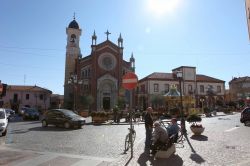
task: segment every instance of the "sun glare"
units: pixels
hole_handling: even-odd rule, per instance
[[[179,4],[179,1],[181,0],[148,0],[147,3],[148,8],[150,12],[151,12],[155,15],[158,16],[162,16],[166,14],[166,13],[170,13],[174,11]]]

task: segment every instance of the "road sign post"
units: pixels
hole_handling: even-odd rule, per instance
[[[128,138],[132,141],[130,142],[131,144],[131,159],[133,156],[133,146],[132,129],[133,129],[132,124],[132,90],[137,86],[138,80],[137,76],[136,74],[132,72],[130,72],[126,73],[123,77],[122,82],[122,86],[126,89],[130,91],[130,106],[129,104],[130,112],[130,138]]]

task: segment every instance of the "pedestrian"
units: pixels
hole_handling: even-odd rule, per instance
[[[172,118],[171,121],[171,122],[167,128],[167,129],[169,136],[175,135],[178,134],[178,133],[180,129],[177,123],[177,119],[176,118]]]
[[[118,106],[115,106],[113,109],[113,117],[114,115],[113,119],[116,124],[118,121],[118,110],[119,112]]]
[[[144,116],[145,122],[146,137],[145,144],[145,150],[150,150],[152,135],[153,121],[152,116],[151,114],[153,110],[152,107],[148,107],[146,111],[145,118]]]
[[[169,139],[168,133],[166,129],[162,127],[158,121],[157,121],[155,122],[154,123],[154,130],[152,139],[152,143],[151,150],[152,150],[151,154],[156,155],[154,154],[158,151],[156,150],[161,148],[159,147],[164,147],[167,143]]]

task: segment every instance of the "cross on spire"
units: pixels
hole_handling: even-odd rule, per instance
[[[75,13],[74,11],[73,19],[75,20]]]
[[[112,34],[107,30],[105,33],[107,36],[107,41],[108,39],[108,35]]]

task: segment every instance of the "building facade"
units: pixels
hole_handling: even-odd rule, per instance
[[[250,77],[246,76],[247,77],[234,77],[229,83],[229,95],[228,93],[229,99],[230,101],[237,102],[241,101],[245,103],[246,104],[250,104]]]
[[[134,71],[135,67],[135,60],[132,53],[130,60],[128,62],[123,59],[123,40],[121,34],[118,38],[118,43],[117,45],[110,41],[109,38],[110,32],[105,32],[107,38],[104,42],[97,44],[97,37],[94,30],[92,38],[91,52],[90,55],[82,56],[80,49],[80,37],[82,31],[79,26],[75,19],[69,24],[69,25],[66,29],[67,38],[66,55],[65,73],[64,92],[65,106],[70,107],[74,109],[82,109],[82,107],[87,107],[92,110],[107,110],[111,109],[118,103],[118,99],[121,91],[123,93],[122,86],[122,76],[126,73],[130,71]]]
[[[169,92],[169,91],[172,86],[176,87],[180,92],[180,82],[181,84],[182,96],[193,96],[196,100],[196,107],[207,106],[214,106],[218,100],[219,101],[224,102],[225,86],[225,81],[204,75],[198,74],[196,72],[196,68],[188,66],[182,66],[172,70],[172,73],[157,73],[155,72],[147,76],[139,81],[136,96],[136,103],[140,109],[144,109],[146,107],[151,105],[152,97],[156,95],[163,95]],[[177,72],[181,72],[182,76],[181,81],[177,77]]]
[[[50,90],[43,88],[40,87],[35,85],[36,86],[26,86],[12,85],[8,85],[6,91],[6,95],[2,98],[3,106],[4,107],[11,108],[16,111],[18,111],[18,109],[25,106],[26,107],[36,108],[38,109],[45,110],[49,108],[50,106],[50,97],[52,93]]]

